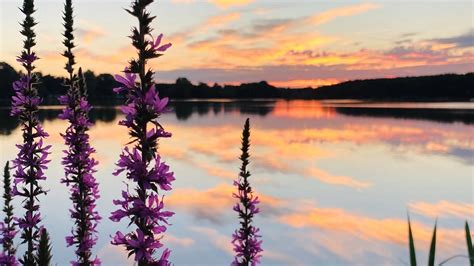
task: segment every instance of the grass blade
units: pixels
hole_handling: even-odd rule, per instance
[[[434,266],[435,260],[436,241],[437,221],[436,220],[434,229],[431,243],[430,247],[429,256],[428,266]]]
[[[470,230],[469,227],[468,223],[466,220],[465,224],[466,240],[468,252],[468,254],[470,261],[470,265],[473,266],[474,266],[474,248],[472,243]]]
[[[416,256],[414,243],[411,226],[410,219],[408,216],[409,237],[409,245],[410,261],[410,265],[412,266],[416,266]]]

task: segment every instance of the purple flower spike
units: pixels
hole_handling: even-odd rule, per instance
[[[66,175],[60,181],[70,188],[70,198],[72,202],[72,207],[70,210],[70,216],[74,222],[74,227],[71,231],[71,234],[65,238],[68,247],[74,245],[77,261],[71,261],[72,265],[100,265],[100,261],[97,257],[93,258],[92,250],[98,239],[98,235],[96,229],[101,218],[96,209],[96,201],[99,197],[99,191],[98,184],[94,176],[96,171],[95,167],[98,163],[93,157],[95,150],[91,146],[88,131],[92,124],[89,119],[89,112],[91,109],[87,99],[87,92],[81,68],[80,67],[77,74],[74,73],[75,58],[72,50],[75,46],[73,42],[74,38],[73,31],[73,13],[72,0],[66,0],[64,14],[65,38],[64,42],[66,49],[63,54],[67,60],[65,68],[69,75],[65,82],[67,89],[66,94],[59,97],[60,104],[65,105],[59,117],[70,122],[66,132],[62,135],[68,148],[64,151],[65,155],[62,161]]]
[[[124,247],[139,265],[149,265],[166,266],[170,265],[169,258],[171,251],[166,248],[159,259],[155,258],[158,249],[162,247],[161,239],[169,224],[168,219],[175,213],[165,210],[163,195],[158,195],[163,191],[168,191],[172,189],[171,183],[175,180],[174,174],[170,170],[169,166],[162,161],[157,149],[159,139],[171,137],[171,133],[167,132],[158,121],[161,114],[165,112],[169,99],[165,97],[160,98],[153,80],[154,73],[145,66],[147,61],[158,57],[172,45],[170,44],[160,45],[163,35],[159,35],[156,40],[146,41],[146,45],[135,45],[144,41],[147,36],[151,36],[151,23],[153,19],[145,8],[154,1],[132,1],[132,6],[128,12],[138,19],[140,25],[132,29],[132,38],[134,46],[138,49],[138,59],[132,59],[128,68],[125,69],[125,76],[115,75],[115,80],[121,84],[119,88],[114,89],[115,93],[126,93],[126,103],[120,108],[126,118],[118,123],[127,127],[132,138],[129,144],[134,144],[134,146],[124,148],[117,163],[117,168],[113,175],[125,174],[128,180],[136,184],[136,188],[131,192],[127,190],[122,192],[122,198],[112,202],[120,208],[111,213],[110,220],[118,222],[128,219],[129,225],[135,225],[135,231],[128,233],[117,232],[111,241],[112,245],[119,245]]]
[[[34,29],[32,28],[37,24],[33,16],[35,9],[33,0],[24,0],[21,11],[25,16],[24,20],[21,24],[22,28],[21,33],[24,37],[23,46],[23,50],[17,60],[23,67],[24,71],[19,80],[13,83],[14,94],[12,98],[12,104],[11,115],[18,118],[23,134],[23,143],[17,145],[19,151],[15,160],[13,160],[14,176],[14,186],[11,194],[22,198],[24,213],[24,217],[16,217],[15,220],[22,231],[21,238],[27,247],[25,253],[19,262],[25,265],[35,265],[35,260],[34,256],[37,249],[40,235],[40,227],[41,217],[39,209],[39,196],[45,194],[40,181],[47,179],[43,172],[47,169],[49,149],[51,147],[43,144],[43,139],[48,136],[39,123],[38,114],[39,105],[41,101],[35,86],[38,82],[38,76],[33,73],[35,68],[34,64],[38,57],[33,49],[36,44]],[[15,264],[11,258],[1,257],[0,265],[13,265]]]
[[[2,222],[0,222],[0,245],[2,245],[2,252],[0,252],[0,265],[19,265],[15,255],[16,251],[14,244],[14,239],[18,231],[14,223],[14,218],[13,216],[14,208],[12,204],[12,197],[11,178],[10,171],[9,162],[7,162],[4,169],[4,174],[3,185],[4,191],[3,196],[4,200],[4,204],[3,208],[4,218]]]
[[[236,186],[238,192],[233,194],[234,197],[239,200],[232,209],[239,214],[241,228],[235,231],[232,237],[232,242],[236,255],[233,262],[232,261],[231,266],[241,266],[256,265],[260,263],[261,253],[263,251],[261,247],[262,241],[260,240],[259,229],[251,225],[255,214],[259,213],[259,209],[257,206],[259,203],[258,197],[254,196],[252,189],[248,180],[250,173],[247,169],[249,163],[250,129],[249,119],[247,119],[244,127],[242,141],[242,153],[240,157],[242,164],[238,179],[234,181],[234,186]]]
[[[90,145],[88,131],[90,124],[88,116],[89,109],[86,98],[80,94],[81,90],[74,85],[68,89],[67,95],[63,96],[66,100],[66,106],[59,118],[68,120],[70,124],[65,133],[62,135],[68,148],[65,152],[62,162],[65,170],[65,177],[60,181],[69,187],[70,191],[70,198],[73,204],[70,212],[76,226],[72,231],[70,236],[66,237],[67,246],[76,246],[75,252],[78,258],[77,265],[100,265],[100,260],[92,258],[92,249],[97,241],[97,235],[96,228],[101,218],[95,209],[96,201],[99,197],[99,193],[98,184],[94,176],[95,170],[97,163],[92,156],[95,151]]]

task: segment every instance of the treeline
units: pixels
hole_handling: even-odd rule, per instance
[[[315,98],[320,99],[349,99],[372,100],[389,100],[396,101],[411,100],[418,101],[422,100],[439,101],[447,100],[452,101],[468,101],[474,99],[474,73],[469,73],[465,74],[448,74],[431,76],[409,77],[386,79],[358,80],[345,82],[330,86],[325,86],[318,88],[315,92]]]
[[[87,70],[84,75],[88,89],[89,99],[92,104],[97,104],[112,105],[116,103],[119,98],[113,91],[113,88],[117,87],[118,85],[113,76],[109,74],[103,74],[95,75],[93,71]],[[64,95],[66,90],[63,78],[37,73],[40,77],[41,83],[37,85],[39,94],[43,100],[44,104],[59,104],[57,99],[60,95]],[[0,105],[9,105],[10,98],[13,94],[12,83],[19,79],[19,75],[9,64],[0,62]]]
[[[395,78],[389,79],[355,80],[329,86],[320,87],[316,89],[310,88],[292,89],[275,87],[264,81],[256,83],[244,83],[240,85],[222,85],[216,84],[212,86],[202,83],[195,85],[185,78],[178,78],[174,84],[157,84],[160,95],[170,97],[174,99],[188,99],[193,98],[198,99],[213,98],[246,99],[338,99],[378,100],[395,101],[469,101],[474,98],[474,92],[472,88],[474,83],[474,73],[466,74],[450,74],[431,76]],[[115,94],[112,89],[119,86],[111,74],[101,74],[97,75],[91,71],[85,71],[84,75],[88,89],[90,102],[95,105],[114,105],[122,102],[121,96]],[[39,92],[45,104],[58,104],[57,97],[64,94],[63,78],[40,74],[42,83],[38,85]],[[12,82],[18,79],[19,75],[9,64],[0,62],[0,105],[8,105],[12,92]]]

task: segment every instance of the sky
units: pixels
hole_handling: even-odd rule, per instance
[[[173,46],[163,56],[149,63],[156,72],[156,82],[172,82],[179,77],[186,77],[193,82],[232,84],[265,80],[274,85],[285,87],[314,87],[357,79],[426,75],[446,73],[465,73],[474,71],[474,50],[473,1],[384,1],[254,0],[164,0],[154,2],[149,10],[158,17],[153,23],[155,36],[163,32],[165,42],[172,42]],[[96,73],[116,73],[122,70],[135,53],[127,37],[136,21],[123,10],[131,3],[124,0],[109,1],[75,0],[76,57],[79,65]],[[38,25],[36,29],[38,37],[37,53],[41,58],[36,68],[45,74],[63,76],[65,60],[60,54],[62,50],[62,1],[56,0],[36,1]],[[18,69],[15,58],[21,49],[20,21],[24,18],[17,7],[21,1],[0,0],[0,61],[5,61]]]

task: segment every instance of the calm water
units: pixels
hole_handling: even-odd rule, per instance
[[[174,190],[166,195],[164,203],[177,214],[171,219],[173,223],[163,240],[173,251],[171,260],[177,265],[228,265],[232,255],[230,236],[237,225],[236,215],[232,211],[232,180],[238,174],[241,128],[246,117],[250,117],[252,125],[252,183],[262,200],[262,213],[255,220],[264,237],[263,265],[402,265],[408,262],[406,213],[409,209],[413,222],[415,242],[420,264],[425,264],[433,224],[438,217],[438,263],[455,254],[466,254],[463,227],[464,220],[469,219],[473,228],[474,206],[473,201],[474,181],[473,154],[474,103],[383,104],[379,103],[292,101],[263,101],[243,102],[221,101],[189,101],[174,103],[172,112],[163,115],[162,124],[175,135],[159,143],[162,157],[170,164],[176,175]],[[109,245],[110,235],[127,225],[111,223],[106,217],[115,209],[111,202],[120,196],[125,176],[113,177],[114,165],[123,146],[128,141],[126,129],[116,124],[123,117],[114,109],[100,108],[91,113],[96,125],[89,131],[100,162],[97,175],[102,194],[98,207],[104,218],[99,228],[101,235],[96,251],[106,265],[131,265],[122,249]],[[44,222],[52,235],[55,262],[63,266],[73,258],[73,250],[64,247],[64,237],[70,230],[68,190],[59,181],[63,174],[60,162],[64,145],[59,133],[65,131],[66,123],[56,119],[58,108],[47,108],[40,113],[46,129],[52,135],[47,141],[53,145],[48,180],[45,185],[51,192],[41,199]],[[0,164],[13,159],[17,151],[13,144],[21,141],[20,131],[5,110],[0,110]],[[467,259],[460,258],[447,265],[467,265]]]

